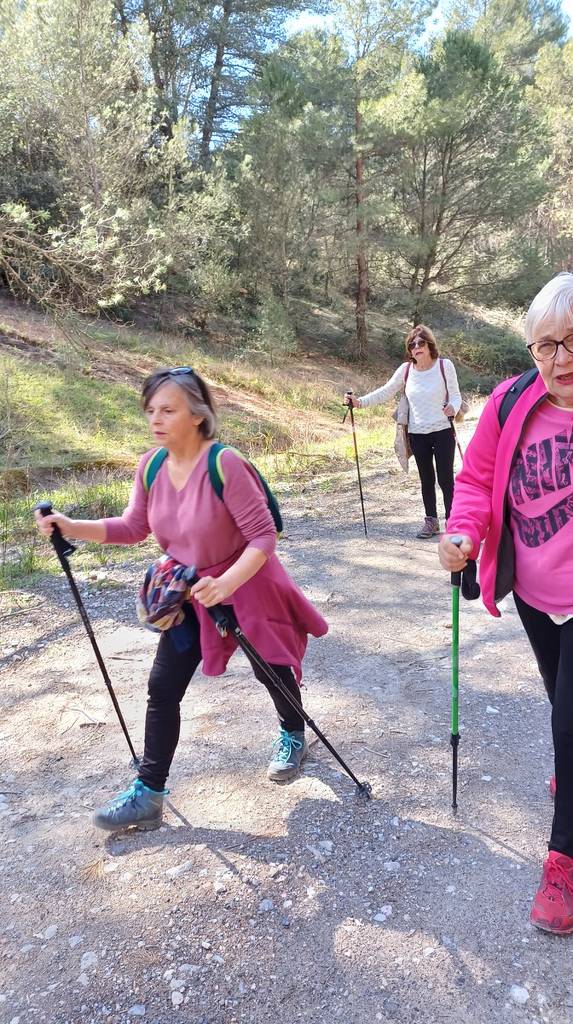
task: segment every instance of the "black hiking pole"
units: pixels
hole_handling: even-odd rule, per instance
[[[68,557],[76,550],[75,546],[64,538],[58,526],[54,525],[50,539],[66,576],[91,644],[126,740],[135,766],[139,766],[139,759],[136,754],[124,719],[109,676],[96,640],[89,618],[70,568]],[[50,515],[52,511],[52,504],[48,501],[41,501],[35,507],[44,516]]]
[[[289,704],[303,719],[338,762],[357,787],[359,796],[369,800],[372,792],[370,783],[366,781],[361,783],[315,723],[293,696],[280,678],[256,650],[242,631],[231,610],[220,604],[205,609],[214,622],[219,634],[223,637],[230,633],[234,636],[238,644],[253,664],[260,668],[270,682],[281,694]],[[194,570],[188,570],[187,578],[191,587],[200,580]]]
[[[360,498],[365,537],[367,537],[367,530],[363,494],[361,480],[358,451],[356,433],[352,402],[350,400],[343,418],[343,425],[348,414],[350,414],[357,473]],[[347,391],[346,396],[352,399],[353,391]]]

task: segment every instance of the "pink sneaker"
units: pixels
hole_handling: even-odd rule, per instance
[[[555,799],[556,791],[557,787],[555,774],[550,779],[548,788],[550,797],[551,799]]]
[[[573,858],[555,851],[550,851],[544,863],[541,881],[534,899],[530,917],[531,923],[539,929],[559,935],[566,935],[573,932]]]

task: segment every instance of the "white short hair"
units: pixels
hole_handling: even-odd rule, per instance
[[[563,272],[558,274],[553,278],[540,290],[531,303],[525,318],[525,335],[527,344],[531,344],[540,325],[546,321],[553,324],[573,329],[573,273]]]

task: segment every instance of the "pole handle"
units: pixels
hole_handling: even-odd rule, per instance
[[[350,402],[343,403],[346,407],[346,411],[343,417],[342,424],[344,424],[349,413],[350,413],[352,419],[352,414],[353,408]],[[353,396],[354,392],[351,390],[347,390],[345,393],[345,397],[349,396]]]
[[[462,574],[462,570],[455,572],[451,572],[451,585],[458,588],[461,586]],[[459,535],[454,535],[450,537],[450,541],[455,545],[459,547],[463,543],[463,538]]]
[[[54,523],[50,540],[59,558],[66,558],[75,552],[76,547],[64,538],[59,527]],[[35,505],[35,509],[39,511],[43,517],[50,515],[53,511],[53,507],[50,501],[45,500],[39,502]]]
[[[228,615],[223,605],[218,604],[205,609],[213,621],[221,637],[226,637],[228,633],[230,624]],[[194,567],[187,570],[185,574],[185,578],[190,587],[201,580]]]

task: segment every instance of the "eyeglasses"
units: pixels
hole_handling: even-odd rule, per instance
[[[427,341],[424,339],[416,339],[408,344],[408,349],[411,351],[418,347],[424,347],[427,345]]]
[[[573,334],[569,334],[563,339],[559,341],[551,339],[542,339],[541,341],[532,343],[527,346],[534,359],[539,362],[554,360],[557,354],[559,346],[562,346],[568,353],[573,355]]]

